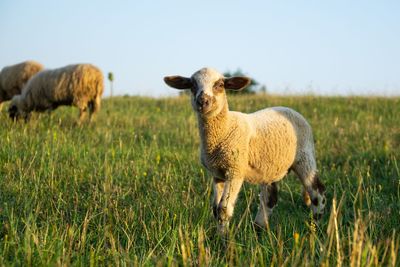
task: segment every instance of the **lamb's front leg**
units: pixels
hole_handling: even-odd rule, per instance
[[[233,214],[234,206],[240,190],[243,183],[243,179],[239,178],[231,178],[226,181],[221,199],[217,210],[218,228],[220,233],[225,234],[229,226],[229,222]]]
[[[213,210],[213,214],[216,219],[218,219],[218,206],[220,202],[223,192],[225,184],[225,180],[222,180],[216,177],[214,177],[213,182],[213,190],[214,194],[213,199],[213,204],[212,208]]]

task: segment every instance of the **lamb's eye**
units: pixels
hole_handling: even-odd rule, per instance
[[[214,85],[214,89],[217,90],[222,90],[224,88],[224,84],[223,81],[217,81]]]

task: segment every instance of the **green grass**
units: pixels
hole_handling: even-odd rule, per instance
[[[212,266],[237,265],[279,265],[294,266],[305,265],[399,266],[400,226],[400,98],[334,98],[312,97],[230,96],[230,109],[250,112],[269,106],[283,105],[296,109],[306,117],[313,127],[320,175],[327,187],[328,206],[325,216],[316,223],[310,217],[310,211],[302,202],[300,183],[292,173],[280,182],[279,202],[270,220],[269,230],[258,234],[252,224],[258,205],[258,186],[247,184],[242,188],[235,211],[228,240],[224,240],[216,235],[216,225],[211,212],[211,178],[199,164],[199,140],[196,120],[187,97],[159,99],[133,97],[105,100],[95,123],[81,127],[75,125],[78,115],[75,108],[61,108],[50,114],[34,115],[28,124],[10,122],[3,106],[0,117],[0,265],[92,265],[208,265]]]

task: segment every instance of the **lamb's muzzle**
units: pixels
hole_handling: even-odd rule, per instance
[[[213,97],[205,94],[202,91],[198,97],[197,96],[195,103],[196,101],[197,108],[199,112],[206,113],[211,110],[213,102],[214,104],[215,102],[215,97],[213,100]]]

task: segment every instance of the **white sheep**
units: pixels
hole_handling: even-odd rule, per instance
[[[103,74],[97,67],[90,64],[75,64],[52,70],[43,70],[29,80],[23,89],[21,94],[13,97],[9,109],[9,114],[12,119],[16,119],[22,117],[27,120],[31,111],[51,111],[61,105],[72,105],[78,107],[80,111],[79,119],[79,123],[81,123],[89,110],[90,119],[100,108],[101,97],[104,89]]]
[[[286,175],[289,170],[293,170],[301,180],[305,190],[305,201],[310,203],[314,215],[318,217],[322,214],[325,205],[324,186],[317,176],[317,172],[312,132],[310,125],[297,111],[284,107],[277,107],[267,108],[250,114],[246,114],[229,110],[225,90],[241,90],[250,84],[251,80],[246,77],[238,77],[226,78],[216,71],[209,68],[204,68],[194,73],[190,78],[179,76],[168,76],[163,79],[170,86],[177,89],[190,89],[192,93],[192,106],[197,115],[199,132],[201,141],[200,154],[202,164],[214,177],[213,184],[214,192],[213,211],[219,223],[219,231],[225,232],[233,213],[234,205],[243,182],[246,181],[261,185],[260,204],[255,220],[257,226],[266,227],[268,218],[277,202],[277,183]]]
[[[7,66],[2,69],[0,73],[0,104],[5,101],[9,100],[15,95],[20,94],[23,87],[31,77],[43,69],[43,67],[41,64],[34,61],[26,61],[13,65]]]

